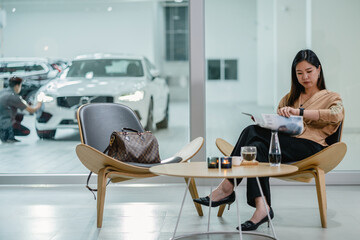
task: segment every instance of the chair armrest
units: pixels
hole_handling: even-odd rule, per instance
[[[172,157],[167,159],[161,160],[161,163],[155,163],[149,164],[143,163],[131,162],[127,162],[127,164],[134,166],[142,167],[147,168],[148,168],[158,165],[172,163],[178,163],[183,159],[180,157]]]
[[[181,157],[175,156],[174,157],[166,158],[168,159],[161,160],[161,164],[176,163],[181,162],[183,159]]]
[[[319,152],[305,159],[290,164],[299,167],[299,171],[307,170],[309,169],[313,169],[314,165],[324,170],[325,174],[333,169],[341,162],[345,155],[347,150],[347,145],[343,142],[339,142],[325,148]]]
[[[149,164],[133,163],[127,162],[129,163],[122,162],[111,157],[86,144],[79,144],[76,148],[76,152],[79,159],[83,164],[86,167],[91,171],[95,173],[99,173],[99,170],[107,166],[113,167],[121,171],[135,173],[149,173],[149,168],[157,164]],[[201,148],[203,146],[204,140],[202,137],[198,137],[189,143],[185,146],[178,152],[172,157],[164,160],[160,163],[162,164],[180,162],[186,162],[196,154]]]
[[[234,146],[229,143],[225,140],[221,138],[217,138],[215,144],[216,142],[216,145],[220,152],[222,152],[224,156],[230,156],[234,148]]]
[[[88,145],[84,144],[80,144],[76,146],[76,152],[79,159],[83,164],[86,167],[91,171],[95,173],[98,173],[100,169],[105,167],[110,166],[120,171],[132,173],[150,173],[149,169],[147,168],[131,165],[117,160],[107,155]]]
[[[180,162],[186,162],[190,159],[197,154],[202,147],[204,142],[204,138],[203,137],[199,137],[193,140],[182,148],[180,151],[173,155],[173,157],[178,157],[182,158],[182,161]]]

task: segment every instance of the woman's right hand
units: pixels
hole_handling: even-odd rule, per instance
[[[300,112],[300,111],[301,110],[297,109],[291,107],[285,106],[286,107],[279,108],[277,111],[278,114],[285,117],[291,117],[289,116],[294,115],[298,116]]]

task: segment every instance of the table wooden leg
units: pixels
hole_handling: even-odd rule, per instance
[[[189,191],[191,195],[192,199],[200,198],[199,197],[198,192],[196,186],[195,179],[193,178],[184,178],[186,183],[189,184]],[[200,204],[193,202],[199,216],[203,216],[202,206]]]

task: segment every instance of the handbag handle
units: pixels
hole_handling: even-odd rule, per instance
[[[127,127],[123,128],[122,127],[122,132],[124,132],[126,130],[138,133],[140,132],[136,130],[131,128],[125,128]]]

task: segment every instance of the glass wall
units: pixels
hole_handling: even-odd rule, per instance
[[[240,113],[245,112],[257,114],[264,113],[274,113],[279,101],[290,89],[290,74],[292,61],[297,52],[302,49],[309,48],[316,52],[322,63],[328,90],[337,92],[342,96],[346,113],[342,139],[348,146],[347,154],[336,170],[360,170],[360,164],[357,160],[358,150],[356,146],[360,140],[360,125],[357,119],[357,105],[352,103],[358,102],[358,87],[356,70],[357,58],[360,52],[360,30],[355,25],[360,22],[358,13],[360,9],[360,2],[349,0],[342,1],[308,0],[297,1],[277,0],[270,1],[266,0],[226,0],[222,1],[210,0],[205,0],[205,44],[207,68],[206,91],[207,155],[220,155],[215,145],[216,138],[222,137],[234,145],[243,128],[252,123],[249,117]]]
[[[38,0],[22,1],[0,0],[0,62],[1,66],[0,88],[7,87],[9,78],[14,75],[25,78],[21,94],[29,104],[34,104],[39,94],[45,102],[42,108],[35,114],[31,115],[25,111],[18,112],[14,128],[19,128],[25,135],[23,126],[30,130],[30,134],[26,136],[15,136],[21,142],[11,143],[0,143],[0,174],[29,173],[53,173],[76,174],[89,172],[78,160],[74,149],[80,141],[75,114],[76,110],[81,104],[89,102],[117,102],[132,106],[145,128],[152,129],[159,142],[161,158],[170,157],[189,141],[189,87],[188,34],[189,26],[187,1],[182,2],[145,0],[141,1],[102,1],[68,0],[56,1]],[[131,64],[135,64],[141,71],[134,74],[127,72]],[[153,79],[154,68],[160,71],[160,77]]]
[[[290,85],[290,66],[294,56],[300,49],[311,48],[318,54],[322,62],[328,90],[339,92],[343,98],[346,112],[343,137],[348,146],[348,152],[336,170],[360,170],[356,145],[360,139],[356,105],[358,101],[356,67],[360,36],[356,23],[360,23],[360,3],[352,0],[339,1],[311,0],[292,1],[284,0],[205,0],[206,100],[206,155],[220,155],[215,146],[215,138],[221,137],[232,143],[236,141],[242,129],[253,122],[240,112],[261,113],[273,113],[280,99],[288,92]],[[66,65],[72,63],[76,56],[97,53],[113,53],[145,56],[151,63],[144,62],[149,68],[156,67],[167,84],[169,96],[168,128],[157,128],[154,132],[160,143],[160,151],[163,158],[170,156],[189,140],[189,11],[187,1],[144,0],[140,1],[114,1],[106,2],[75,0],[52,1],[38,0],[22,1],[0,0],[0,44],[1,66],[0,88],[4,86],[10,75],[27,73],[30,77],[26,81],[36,85],[28,87],[29,102],[34,101],[34,90],[41,85],[40,81],[60,77],[59,72],[66,73]],[[87,173],[77,158],[74,149],[80,141],[78,130],[73,128],[74,112],[59,121],[59,127],[45,128],[46,123],[52,116],[61,116],[66,110],[64,104],[72,104],[60,97],[75,97],[67,94],[53,98],[54,106],[64,105],[52,114],[43,108],[40,115],[32,115],[22,112],[18,121],[30,130],[30,135],[17,137],[21,142],[0,144],[0,173]],[[70,90],[86,89],[89,93],[76,95],[77,105],[95,95],[89,90],[97,85],[93,82],[84,87],[69,86]],[[9,62],[14,58],[45,58],[46,64],[37,60],[29,64]],[[165,119],[164,110],[154,107],[154,125]],[[141,112],[143,126],[148,125],[147,119],[148,111]],[[112,97],[126,99],[131,92],[119,93]],[[93,73],[83,75],[96,81]]]

